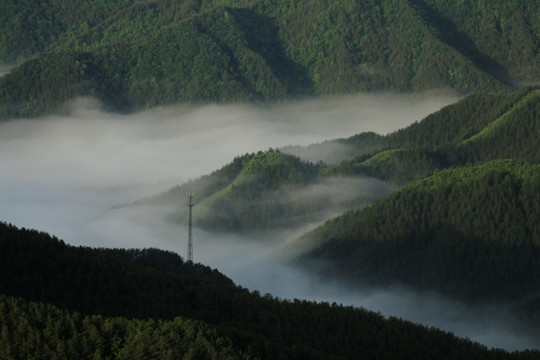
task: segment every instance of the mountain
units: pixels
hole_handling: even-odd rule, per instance
[[[346,139],[336,140],[340,144],[347,145],[351,154],[356,150],[357,157],[329,167],[324,170],[324,174],[359,175],[372,176],[383,180],[404,184],[421,178],[438,170],[498,159],[523,159],[535,164],[540,162],[538,130],[540,126],[540,89],[536,87],[527,87],[519,91],[496,95],[484,94],[471,95],[428,116],[421,121],[383,137],[370,134],[360,134]]]
[[[540,280],[535,276],[540,270],[540,229],[538,219],[540,212],[540,166],[517,160],[498,160],[477,165],[454,168],[437,172],[433,175],[417,181],[361,210],[352,211],[328,221],[299,240],[309,244],[317,244],[303,257],[307,260],[325,264],[325,271],[356,282],[398,282],[421,288],[436,290],[449,296],[474,301],[489,300],[521,302],[540,293]]]
[[[1,0],[0,24],[0,63],[17,65],[0,79],[0,119],[41,115],[56,110],[67,100],[77,96],[95,96],[110,109],[129,111],[164,104],[188,102],[274,101],[304,96],[387,90],[408,92],[439,88],[450,88],[464,94],[480,90],[500,92],[535,82],[539,79],[538,48],[539,11],[535,1],[488,1],[449,3],[438,0],[305,1],[297,4],[282,0],[273,2],[246,0],[241,2],[212,0],[177,2],[164,0],[89,2],[27,0],[15,2]]]
[[[30,299],[53,303],[64,308],[75,310],[85,313],[108,315],[159,317],[168,316],[173,305],[177,315],[187,314],[197,307],[195,293],[209,292],[209,299],[211,293],[223,291],[233,286],[232,281],[221,274],[203,266],[184,262],[178,255],[154,249],[137,250],[121,249],[94,249],[68,246],[57,239],[40,232],[16,228],[2,223],[1,230],[2,270],[0,292]],[[139,286],[145,282],[161,287],[163,291],[153,291],[149,288],[143,289]],[[182,289],[175,288],[172,284],[182,281]],[[140,292],[139,298],[125,296]],[[28,286],[32,283],[39,283],[39,286]],[[69,283],[69,291],[63,288]],[[174,304],[169,301],[175,299]]]
[[[269,149],[268,151],[249,154],[237,157],[230,163],[208,175],[173,188],[165,192],[137,202],[132,205],[173,205],[176,209],[170,212],[169,218],[175,221],[186,222],[186,212],[184,207],[178,208],[178,204],[185,204],[189,192],[195,193],[196,201],[194,224],[201,228],[221,232],[250,232],[292,228],[305,224],[322,221],[332,215],[367,204],[391,191],[392,187],[380,181],[365,179],[354,179],[342,177],[322,177],[318,174],[322,166],[301,160],[295,156],[283,153],[279,150]]]
[[[189,359],[242,358],[276,359],[282,358],[337,359],[394,359],[419,358],[534,359],[540,354],[536,351],[508,352],[496,349],[492,350],[466,339],[460,339],[449,333],[356,308],[297,300],[280,300],[268,294],[264,296],[236,286],[222,275],[203,266],[184,262],[176,254],[155,250],[131,250],[97,249],[70,246],[42,232],[24,229],[0,223],[0,355],[4,358],[140,358],[172,359],[181,357]]]
[[[312,146],[304,150],[319,154],[333,143],[348,147],[348,153],[357,157],[320,169],[321,176],[357,175],[370,176],[408,186],[366,208],[350,212],[331,220],[296,241],[296,250],[308,252],[300,257],[304,264],[325,264],[328,274],[348,279],[354,283],[373,282],[388,282],[435,290],[450,296],[471,301],[510,301],[518,303],[519,311],[529,317],[538,317],[540,285],[532,275],[540,270],[540,234],[537,227],[539,210],[534,203],[540,200],[539,158],[540,92],[539,87],[527,87],[518,91],[502,94],[474,94],[445,107],[414,124],[384,136],[367,133]]]
[[[498,95],[482,94],[471,95],[428,116],[424,119],[409,126],[384,136],[369,132],[305,147],[290,147],[236,157],[232,162],[208,175],[173,188],[165,192],[135,203],[135,205],[173,205],[168,217],[175,222],[187,222],[185,205],[188,192],[195,192],[197,205],[194,225],[208,230],[249,232],[291,228],[323,221],[346,211],[364,206],[406,184],[444,169],[499,159],[522,159],[534,164],[540,162],[538,149],[540,145],[537,133],[539,127],[540,91],[539,87],[528,87],[518,91]],[[332,165],[345,155],[353,158]],[[330,165],[324,164],[323,160],[329,161]]]

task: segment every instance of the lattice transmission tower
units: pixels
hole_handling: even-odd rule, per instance
[[[193,194],[190,192],[188,196],[188,207],[189,211],[188,220],[188,240],[187,261],[189,262],[193,262],[193,243],[192,222],[192,209],[194,205],[193,200]]]

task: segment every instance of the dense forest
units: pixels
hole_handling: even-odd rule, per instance
[[[191,192],[195,194],[196,214],[194,223],[197,227],[218,232],[261,232],[273,229],[285,229],[324,220],[330,215],[366,205],[374,200],[390,193],[394,188],[380,181],[343,178],[321,177],[319,173],[324,164],[313,164],[278,150],[270,149],[266,151],[238,156],[230,163],[210,174],[175,187],[163,193],[138,201],[131,205],[141,206],[160,204],[167,204],[176,207],[167,217],[172,221],[187,222],[185,207],[187,194]]]
[[[334,143],[348,146],[350,159],[337,163],[323,170],[324,175],[365,175],[396,183],[403,184],[420,179],[436,171],[451,167],[498,159],[523,159],[535,164],[540,162],[538,130],[540,126],[540,89],[536,87],[527,87],[519,91],[496,95],[484,94],[474,94],[446,107],[407,127],[384,136],[369,133],[356,135],[346,139],[335,140]],[[302,149],[291,148],[286,151],[303,156]],[[323,152],[327,144],[312,145],[313,150],[320,146],[319,152]]]
[[[192,321],[179,317],[169,320],[139,320],[122,317],[107,318],[99,315],[83,316],[75,312],[69,312],[44,303],[38,303],[0,295],[0,320],[2,327],[0,334],[0,358],[5,359],[170,359],[251,359],[252,357],[235,348],[229,339],[219,337],[214,329],[198,321]]]
[[[407,284],[416,288],[431,289],[466,301],[510,301],[522,315],[531,319],[540,319],[540,285],[534,275],[540,270],[540,233],[538,228],[540,195],[539,163],[540,93],[538,87],[529,87],[515,92],[504,94],[477,94],[469,96],[432,114],[408,127],[383,136],[367,133],[333,141],[349,148],[349,156],[357,156],[322,169],[322,175],[366,175],[408,186],[365,209],[350,212],[332,220],[297,241],[298,249],[309,249],[301,260],[316,265],[315,270],[323,262],[330,272],[356,284],[375,281]]]
[[[175,2],[166,0],[112,1],[93,0],[84,3],[54,0],[43,1],[27,0],[14,2],[2,0],[0,19],[0,63],[15,67],[0,79],[0,119],[35,116],[57,110],[66,100],[79,96],[92,96],[102,100],[107,108],[123,112],[163,104],[190,102],[273,101],[304,96],[387,90],[406,92],[450,87],[463,94],[481,90],[500,92],[538,81],[539,10],[535,1],[487,1],[448,3],[438,0],[302,1],[220,1],[212,0]]]
[[[358,308],[296,300],[282,300],[238,287],[217,271],[190,262],[186,263],[178,255],[153,249],[138,250],[102,249],[69,246],[45,233],[0,223],[0,354],[2,358],[19,359],[101,358],[202,359],[294,359],[411,359],[447,358],[452,359],[535,359],[540,355],[537,351],[507,352],[495,349],[489,350],[483,346],[439,330],[418,325],[396,318],[385,318],[381,315]]]
[[[331,220],[298,240],[320,244],[305,256],[306,260],[323,260],[331,271],[356,282],[400,282],[423,288],[434,289],[453,297],[475,301],[486,300],[498,300],[521,301],[540,292],[540,283],[537,275],[540,271],[540,229],[538,219],[540,199],[540,166],[517,160],[500,160],[473,166],[460,167],[442,171],[413,183],[364,209],[350,212]]]

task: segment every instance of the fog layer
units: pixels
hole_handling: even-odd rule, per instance
[[[394,96],[376,96],[370,95],[298,102],[272,106],[213,105],[197,107],[166,107],[127,116],[100,112],[98,104],[89,99],[81,99],[68,105],[62,115],[33,120],[19,120],[0,123],[0,220],[48,232],[74,245],[138,248],[151,246],[175,251],[185,256],[187,230],[180,225],[164,221],[165,215],[174,209],[166,206],[114,208],[110,206],[131,202],[210,172],[224,165],[240,154],[289,145],[306,145],[332,138],[345,137],[364,131],[388,132],[406,126],[456,99],[449,97],[424,97],[413,99]],[[301,228],[259,235],[257,239],[231,235],[218,235],[194,229],[194,260],[219,269],[240,285],[285,298],[301,298],[351,304],[443,328],[494,347],[503,347],[511,350],[537,346],[537,342],[482,313],[426,294],[416,294],[400,289],[379,289],[351,290],[340,284],[322,283],[300,270],[291,268],[281,262],[281,250],[288,242],[312,227],[305,225]]]
[[[249,105],[212,105],[197,107],[179,106],[165,107],[126,116],[101,112],[98,103],[90,99],[79,99],[66,105],[61,115],[31,120],[16,120],[0,123],[0,220],[12,222],[20,226],[35,227],[55,234],[73,244],[93,245],[97,242],[104,243],[112,239],[82,241],[73,227],[78,228],[77,221],[87,222],[90,215],[112,206],[132,201],[164,190],[217,169],[241,154],[289,145],[306,145],[332,138],[345,137],[368,130],[383,133],[401,128],[454,101],[452,96],[420,97],[414,99],[398,96],[357,95],[323,100],[311,100],[264,107]]]

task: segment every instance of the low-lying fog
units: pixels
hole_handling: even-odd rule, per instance
[[[339,137],[347,137],[363,131],[375,131],[383,134],[405,126],[454,101],[452,96],[428,96],[413,98],[385,95],[363,95],[323,100],[313,100],[270,106],[212,105],[197,107],[167,107],[125,116],[101,112],[94,100],[82,99],[68,105],[62,115],[33,120],[17,120],[0,123],[0,221],[10,222],[20,227],[34,228],[51,233],[74,245],[109,247],[155,247],[172,250],[185,256],[187,232],[183,226],[164,221],[165,214],[172,209],[164,207],[148,207],[110,208],[115,205],[129,202],[166,190],[175,185],[208,173],[228,163],[237,155],[289,145],[305,145]],[[378,289],[352,290],[338,284],[323,283],[299,270],[282,264],[279,249],[310,227],[305,227],[287,232],[267,234],[264,239],[252,239],[240,236],[213,234],[194,229],[194,260],[217,268],[242,286],[284,298],[301,298],[355,305],[448,330],[490,346],[513,350],[540,346],[539,341],[520,332],[501,320],[493,320],[489,309],[471,309],[431,295],[413,293],[400,289]]]

